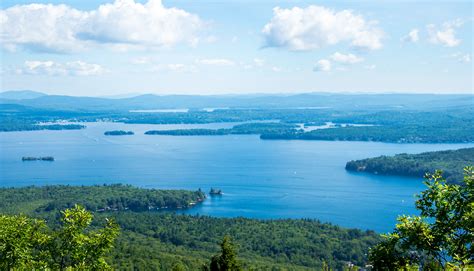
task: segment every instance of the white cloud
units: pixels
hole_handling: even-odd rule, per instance
[[[129,61],[133,64],[142,65],[149,64],[153,62],[149,57],[136,57],[138,58],[134,58]]]
[[[46,75],[61,76],[65,75],[76,76],[82,76],[99,75],[105,73],[106,71],[101,65],[88,63],[81,61],[73,61],[64,63],[60,63],[52,61],[25,61],[24,65],[22,68],[15,70],[18,74],[41,75]]]
[[[408,34],[401,39],[402,41],[407,42],[411,42],[415,43],[419,41],[419,30],[417,29],[412,29]]]
[[[281,72],[282,70],[282,68],[277,66],[273,66],[271,69],[272,71],[277,72]]]
[[[159,64],[154,66],[151,70],[153,72],[158,72],[167,71],[183,73],[194,73],[198,71],[197,67],[194,65],[185,64],[179,63],[173,63],[169,64]]]
[[[235,64],[236,63],[231,60],[222,58],[223,59],[200,59],[196,60],[197,63],[205,65],[225,66],[234,66]]]
[[[459,52],[452,54],[447,57],[450,57],[455,59],[459,62],[464,63],[470,63],[471,61],[471,56],[470,54],[466,54]]]
[[[105,44],[123,47],[131,46],[156,47],[171,46],[179,43],[196,44],[200,39],[200,34],[206,25],[198,16],[176,8],[167,8],[162,5],[161,0],[149,0],[146,4],[137,3],[133,0],[116,0],[115,2],[101,5],[97,9],[90,11],[81,11],[65,5],[40,4],[18,5],[0,11],[0,40],[5,48],[14,50],[20,47],[36,51],[68,52],[86,48],[92,45]]]
[[[254,58],[252,61],[248,62],[239,62],[239,65],[245,70],[253,69],[256,68],[260,68],[264,66],[265,66],[266,62],[264,59],[258,58]]]
[[[329,60],[325,59],[322,59],[318,61],[317,62],[312,70],[317,72],[320,71],[327,72],[331,70],[331,62]]]
[[[452,21],[443,23],[443,25],[439,29],[433,24],[428,25],[427,28],[428,33],[430,42],[436,44],[441,44],[447,47],[454,47],[460,44],[461,40],[456,38],[456,33],[455,29],[463,25],[463,22],[459,19]]]
[[[465,54],[461,56],[458,59],[458,61],[465,63],[470,63],[471,61],[471,55],[469,54]]]
[[[278,7],[273,8],[273,17],[270,22],[265,25],[262,32],[265,37],[267,46],[274,47],[281,47],[296,51],[301,51],[312,50],[339,43],[346,42],[355,47],[363,48],[372,50],[382,48],[383,31],[377,27],[377,22],[365,20],[363,16],[356,14],[350,10],[335,11],[324,7],[311,5],[306,8],[295,7],[290,9],[286,9]]]
[[[264,66],[265,62],[265,60],[263,59],[258,58],[254,58],[253,60],[254,64],[256,67],[260,67]]]
[[[353,54],[344,54],[337,52],[333,54],[330,57],[333,61],[338,62],[344,64],[353,64],[358,63],[363,61],[364,59]]]
[[[366,64],[365,69],[369,70],[373,70],[377,67],[376,66],[375,64],[370,64],[372,65],[367,65]]]

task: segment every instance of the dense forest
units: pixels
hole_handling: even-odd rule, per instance
[[[79,111],[56,110],[36,108],[13,104],[0,104],[0,131],[10,131],[52,129],[79,129],[85,126],[78,124],[56,124],[40,125],[41,122],[54,122],[63,120],[75,122],[100,121],[109,121],[138,124],[193,124],[223,122],[255,122],[235,126],[230,129],[224,129],[214,130],[202,129],[159,131],[148,131],[146,134],[188,135],[259,134],[262,139],[338,140],[359,141],[372,141],[406,143],[451,143],[474,142],[474,108],[470,107],[456,108],[449,110],[440,110],[420,111],[395,109],[387,110],[363,109],[347,109],[347,110],[328,108],[309,109],[283,108],[279,109],[271,108],[248,109],[244,108],[234,109],[221,109],[212,111],[194,110],[187,112],[167,112],[141,113],[125,111]],[[327,122],[338,124],[330,129],[321,129],[310,131],[304,131],[298,128],[300,124],[322,125]],[[338,125],[341,124],[368,124],[373,125],[360,127]]]
[[[260,268],[267,270],[309,270],[320,269],[324,263],[334,268],[341,268],[349,262],[361,266],[366,263],[368,248],[381,240],[375,232],[343,228],[315,220],[300,219],[263,220],[240,218],[214,218],[206,216],[179,215],[168,211],[158,211],[148,206],[188,206],[193,202],[203,198],[203,192],[149,190],[120,185],[86,187],[60,186],[13,188],[0,188],[0,213],[7,214],[23,213],[33,217],[45,219],[51,227],[59,227],[59,211],[79,203],[94,214],[93,228],[101,227],[105,217],[113,218],[120,227],[121,231],[117,241],[107,260],[114,267],[123,270],[169,270],[178,263],[190,270],[195,270],[209,263],[209,259],[219,251],[219,244],[224,236],[228,235],[234,240],[242,266],[247,269]]]
[[[36,121],[24,120],[4,118],[1,118],[0,125],[0,132],[19,131],[24,131],[47,130],[73,130],[82,129],[86,127],[84,125],[76,124],[40,124]]]
[[[352,126],[328,129],[320,129],[307,132],[291,131],[280,133],[262,133],[260,139],[281,139],[320,140],[353,141],[372,141],[398,143],[466,143],[474,141],[474,128],[462,127],[452,126],[454,127],[429,127],[421,126],[370,126],[358,127]]]
[[[222,122],[254,122],[234,126],[230,129],[211,130],[205,129],[158,131],[150,131],[146,134],[191,135],[260,134],[262,139],[336,140],[361,141],[372,141],[406,143],[451,143],[474,142],[474,108],[470,107],[454,108],[450,110],[441,110],[419,111],[395,109],[386,110],[354,109],[341,109],[325,108],[311,109],[283,108],[279,109],[269,108],[247,109],[243,108],[235,109],[222,109],[211,111],[197,110],[193,109],[188,112],[167,112],[141,113],[125,111],[75,111],[43,109],[12,104],[0,104],[0,131],[10,131],[48,129],[79,129],[85,127],[79,124],[60,124],[38,125],[42,122],[53,122],[65,120],[73,122],[102,121],[109,121],[136,124],[198,124]],[[334,128],[305,131],[297,128],[302,124],[321,125],[327,122],[331,122],[336,124]],[[369,124],[373,126],[344,126],[340,124]]]
[[[114,131],[108,131],[104,132],[104,135],[111,136],[115,136],[130,135],[134,135],[134,132],[132,131],[116,130],[112,130]]]
[[[295,124],[293,124],[274,122],[264,122],[260,123],[248,123],[236,125],[229,129],[188,129],[166,130],[156,130],[148,131],[144,134],[153,135],[169,135],[182,136],[205,135],[219,135],[242,134],[251,134],[274,133],[279,133],[283,132],[292,131],[299,127]]]
[[[428,172],[432,172],[437,169],[442,170],[445,178],[450,182],[462,180],[463,174],[463,167],[466,165],[474,165],[474,148],[463,148],[465,149],[443,151],[427,152],[419,154],[398,154],[394,156],[383,156],[347,162],[346,169],[352,171],[359,171],[387,175],[393,175],[410,176],[422,178]]]
[[[11,213],[28,212],[37,212],[59,210],[69,208],[77,204],[79,204],[92,211],[121,211],[126,210],[137,211],[154,210],[170,208],[186,208],[204,200],[206,196],[204,192],[200,191],[143,189],[137,188],[129,185],[113,184],[115,185],[91,186],[67,186],[61,185],[37,187],[32,186],[19,188],[0,188],[0,210]]]

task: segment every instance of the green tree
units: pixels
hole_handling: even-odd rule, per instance
[[[443,179],[441,171],[437,171],[433,174],[427,174],[425,183],[428,188],[419,195],[415,205],[420,212],[420,216],[402,216],[398,218],[398,222],[393,233],[384,236],[385,240],[370,250],[369,257],[376,270],[393,270],[416,264],[426,267],[444,269],[451,265],[464,267],[473,263],[474,259],[474,167],[466,167],[463,185],[449,184]]]
[[[48,267],[46,260],[47,253],[45,253],[45,249],[52,238],[46,233],[46,227],[44,221],[29,218],[23,215],[13,216],[0,215],[0,270],[7,270],[18,269],[23,270],[44,269]]]
[[[186,271],[187,269],[185,265],[181,262],[178,262],[174,264],[171,270],[172,271]]]
[[[62,211],[63,226],[56,231],[50,230],[43,221],[29,218],[22,215],[10,216],[0,215],[0,270],[23,269],[84,270],[102,270],[110,269],[104,258],[105,254],[111,249],[119,231],[118,224],[108,219],[104,228],[97,230],[87,230],[92,221],[92,214],[88,212],[82,207],[77,205],[73,208]]]
[[[236,271],[241,270],[240,264],[237,259],[237,254],[235,250],[234,244],[229,236],[225,236],[221,244],[221,253],[212,257],[210,265],[210,271]]]

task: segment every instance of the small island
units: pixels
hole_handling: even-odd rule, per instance
[[[216,195],[222,195],[223,193],[221,189],[211,188],[210,192],[209,193],[211,196]]]
[[[22,157],[22,161],[53,161],[55,160],[54,157],[50,156],[46,156],[44,157]]]
[[[112,130],[114,131],[108,131],[104,132],[104,135],[109,136],[117,136],[130,135],[134,135],[134,132],[132,131],[116,130]]]

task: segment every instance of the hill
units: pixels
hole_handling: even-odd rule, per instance
[[[352,171],[366,172],[375,174],[407,176],[416,177],[421,179],[426,172],[433,172],[438,169],[443,170],[443,176],[450,182],[463,179],[463,167],[470,165],[474,165],[474,148],[464,148],[464,149],[441,151],[431,152],[427,152],[419,154],[398,154],[394,156],[383,156],[347,162],[346,169]]]
[[[0,188],[0,213],[7,214],[23,213],[33,217],[45,219],[51,227],[58,227],[59,211],[79,203],[94,213],[95,221],[104,221],[105,217],[114,218],[121,228],[121,232],[108,261],[116,270],[171,270],[176,263],[182,263],[189,270],[199,270],[203,264],[208,264],[210,258],[220,250],[218,246],[224,235],[230,235],[238,246],[239,257],[246,269],[255,270],[310,270],[321,269],[323,261],[333,268],[341,269],[349,261],[362,267],[366,262],[368,248],[376,244],[380,239],[378,235],[372,231],[363,231],[355,229],[347,229],[310,219],[294,219],[262,220],[242,218],[216,218],[204,216],[179,215],[169,211],[159,211],[151,206],[186,207],[204,197],[202,192],[145,189],[122,185],[108,185],[106,186],[56,186],[13,188]],[[100,228],[99,224],[92,225]]]
[[[29,90],[19,90],[15,91],[10,91],[0,92],[0,99],[18,100],[33,99],[38,98],[44,96],[46,96],[46,94],[40,92]]]
[[[474,101],[474,95],[444,95],[422,94],[346,94],[306,93],[304,94],[282,95],[273,94],[263,95],[167,95],[161,96],[149,94],[126,98],[112,99],[93,97],[80,97],[60,95],[43,95],[25,100],[18,100],[18,104],[42,108],[53,108],[59,110],[98,110],[107,111],[113,110],[162,109],[187,108],[194,109],[227,107],[232,108],[272,108],[276,109],[289,108],[303,108],[345,110],[381,110],[392,109],[405,110],[439,109],[453,107],[470,107]],[[0,103],[12,103],[12,98],[0,96]]]

